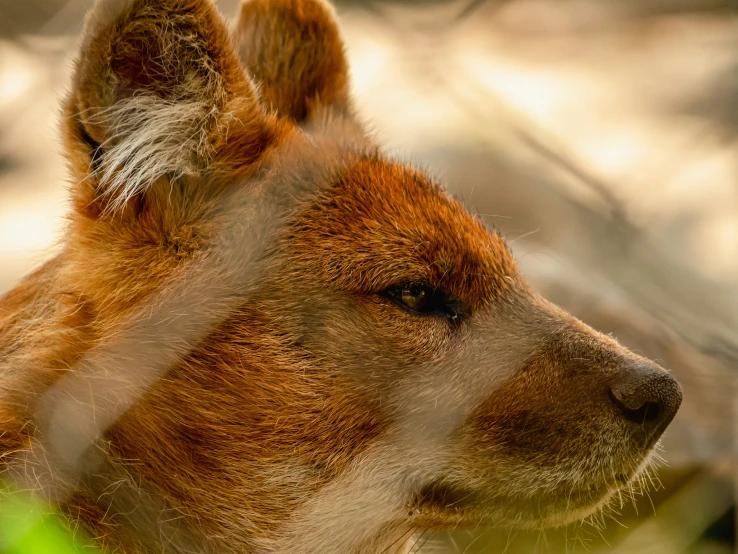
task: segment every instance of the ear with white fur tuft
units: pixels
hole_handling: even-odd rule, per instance
[[[344,114],[350,112],[348,69],[334,12],[331,6],[324,0],[244,0],[235,29],[235,39],[241,61],[261,87],[262,98],[280,115],[300,123],[308,120],[319,107],[326,107]]]
[[[81,51],[77,62],[71,90],[65,105],[64,137],[76,183],[73,193],[77,211],[93,217],[125,210],[132,200],[140,199],[156,186],[169,187],[182,176],[202,177],[224,162],[222,152],[238,153],[241,159],[230,164],[242,166],[253,163],[273,140],[274,127],[259,105],[256,90],[244,72],[232,47],[228,29],[210,0],[98,0],[87,17]],[[236,121],[240,136],[229,137],[229,128]]]

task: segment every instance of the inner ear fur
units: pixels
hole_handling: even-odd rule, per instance
[[[346,113],[350,112],[348,69],[334,11],[327,2],[320,0],[246,0],[242,3],[234,32],[236,44],[241,61],[259,85],[262,99],[281,116],[300,123],[306,120],[321,106]]]
[[[161,181],[169,182],[181,176],[203,174],[219,162],[219,151],[239,152],[241,166],[253,162],[270,142],[273,131],[259,104],[255,88],[242,69],[228,30],[220,15],[209,0],[98,0],[87,17],[81,51],[76,64],[71,90],[65,105],[64,139],[73,169],[75,204],[80,211],[96,214],[121,209]],[[232,122],[238,122],[240,148],[231,144],[224,148]]]

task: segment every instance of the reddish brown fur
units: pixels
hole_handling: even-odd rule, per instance
[[[317,105],[329,106],[345,111],[350,109],[348,86],[348,70],[341,41],[331,7],[321,0],[307,2],[300,0],[251,0],[243,3],[235,35],[241,60],[257,82],[262,85],[262,99],[272,108],[282,115],[298,122],[302,122]]]
[[[473,218],[455,201],[447,196],[425,176],[402,165],[388,162],[378,158],[369,158],[356,164],[344,174],[337,188],[324,195],[295,225],[293,247],[299,253],[310,246],[320,253],[311,260],[311,270],[318,271],[340,289],[367,294],[375,294],[399,282],[425,281],[435,288],[442,288],[467,305],[470,310],[479,309],[521,280],[505,241],[494,231],[490,233],[481,222]]]
[[[108,551],[327,552],[378,552],[407,530],[477,524],[538,526],[565,523],[595,510],[638,472],[659,434],[638,436],[608,397],[608,386],[624,372],[649,364],[536,296],[524,282],[504,241],[418,170],[384,159],[369,140],[331,136],[310,120],[335,121],[337,128],[360,130],[350,115],[345,58],[332,11],[319,0],[252,0],[243,4],[236,33],[239,61],[221,18],[207,0],[101,0],[90,18],[65,111],[63,135],[72,172],[74,207],[62,254],[28,277],[0,301],[0,454],[8,476],[52,499]],[[212,322],[195,335],[164,345],[163,369],[130,407],[102,427],[94,445],[69,466],[50,438],[56,402],[88,403],[72,386],[85,380],[96,355],[116,346],[171,305],[179,307],[141,340],[146,343],[179,314]],[[442,291],[454,300],[455,317],[411,314],[389,298],[388,289],[416,284]],[[223,237],[253,219],[274,235],[262,245],[222,242]],[[283,201],[282,222],[258,218]],[[252,248],[256,253],[246,264],[227,265]],[[253,269],[259,275],[254,284],[237,276]],[[416,437],[425,437],[422,448],[404,452]],[[446,500],[462,497],[467,501],[451,511]],[[108,377],[104,356],[96,382]],[[111,386],[96,394],[125,395]],[[158,143],[183,149],[156,151]],[[170,144],[167,134],[184,132]]]

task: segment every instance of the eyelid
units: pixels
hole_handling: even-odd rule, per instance
[[[444,291],[426,284],[420,283],[407,283],[409,284],[399,285],[385,289],[380,294],[410,313],[414,315],[423,316],[438,316],[443,317],[453,322],[458,321],[463,315],[463,310],[459,302],[454,299]],[[402,291],[413,288],[421,288],[425,290],[429,293],[431,299],[440,297],[441,301],[440,309],[433,309],[423,312],[414,310],[401,300]]]

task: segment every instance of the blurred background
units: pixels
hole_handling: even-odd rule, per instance
[[[542,294],[590,324],[671,369],[684,387],[684,405],[663,440],[662,486],[623,506],[617,519],[538,534],[475,530],[419,536],[415,550],[422,553],[507,553],[725,554],[735,552],[736,452],[734,446],[738,360],[738,4],[733,0],[443,0],[366,2],[340,0],[337,4],[350,61],[358,111],[391,155],[420,165],[445,182],[450,190],[505,233],[527,278]],[[65,93],[88,0],[0,0],[0,295],[54,252],[64,225],[66,172],[57,134],[60,99]],[[238,0],[219,0],[224,15],[235,15]]]

